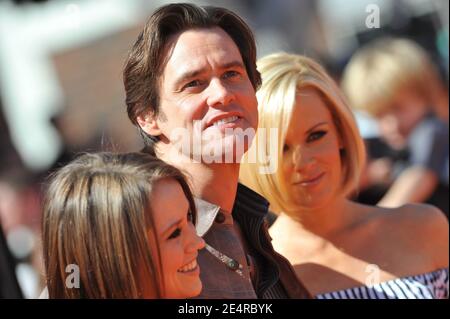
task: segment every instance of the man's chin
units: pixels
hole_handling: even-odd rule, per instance
[[[205,164],[239,164],[243,156],[243,153],[237,153],[233,150],[224,150],[223,152],[214,154],[202,154],[201,157],[201,162]]]
[[[243,156],[247,151],[249,146],[249,142],[245,143],[241,142],[238,137],[232,136],[226,136],[220,140],[207,144],[202,150],[202,157],[204,162],[209,162],[213,161],[217,163],[225,163],[229,164],[234,163],[240,163]]]
[[[224,163],[228,164],[235,163],[240,163],[243,156],[249,148],[252,138],[247,138],[237,135],[228,135],[224,136],[218,136],[214,139],[205,141],[195,144],[191,144],[187,143],[174,145],[169,149],[169,156],[163,156],[169,159],[171,163],[177,164],[189,162],[190,163],[203,163],[207,164],[220,163]]]

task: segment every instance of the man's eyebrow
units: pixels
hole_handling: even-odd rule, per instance
[[[240,68],[245,69],[245,67],[242,62],[236,60],[227,63],[220,66],[221,69],[227,69],[231,68],[236,67]]]
[[[194,78],[205,71],[204,69],[197,69],[199,70],[194,70],[185,72],[181,74],[175,82],[175,87],[177,87],[189,79]]]
[[[181,74],[175,82],[175,87],[177,87],[187,80],[194,78],[203,73],[207,70],[205,69],[198,69],[196,70],[188,71]],[[234,61],[228,62],[219,66],[219,69],[240,68],[245,69],[245,67],[243,63],[237,60]]]

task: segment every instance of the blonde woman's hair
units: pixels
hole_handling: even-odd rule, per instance
[[[258,130],[265,128],[264,132],[259,131],[249,150],[242,161],[239,180],[268,199],[271,205],[271,209],[276,213],[284,212],[288,214],[299,209],[288,195],[286,181],[280,168],[283,164],[283,147],[294,107],[296,103],[296,96],[301,88],[312,88],[318,91],[329,109],[343,144],[342,159],[343,172],[342,184],[340,190],[342,194],[347,195],[356,188],[365,159],[365,149],[352,113],[339,89],[335,83],[320,65],[311,59],[300,55],[284,53],[275,53],[260,59],[257,64],[263,80],[262,86],[257,93],[259,113],[259,121]],[[268,163],[261,163],[258,155],[256,164],[249,163],[249,154],[255,152],[254,148],[264,146],[266,150],[270,149],[270,136],[270,128],[278,128],[277,143],[277,154],[278,168],[273,174],[267,171]]]
[[[152,156],[141,153],[127,153],[121,154],[100,153],[82,155],[58,171],[52,176],[45,199],[43,221],[43,246],[47,288],[50,298],[143,298],[143,291],[154,291],[155,298],[160,298],[164,295],[159,248],[154,222],[150,196],[156,183],[164,178],[174,179],[180,184],[189,203],[191,211],[195,215],[195,206],[190,189],[182,173],[177,169]],[[68,286],[66,281],[70,273],[66,272],[69,265],[77,265],[79,270],[80,288]]]
[[[341,86],[352,107],[366,112],[374,117],[396,106],[391,103],[396,93],[402,88],[410,89],[420,94],[430,106],[435,107],[437,114],[444,118],[448,115],[448,105],[442,107],[441,102],[443,95],[447,95],[440,79],[438,72],[423,48],[409,39],[380,38],[370,43],[360,49],[353,55],[345,69],[343,74]]]

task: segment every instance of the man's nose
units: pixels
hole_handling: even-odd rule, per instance
[[[224,84],[220,79],[214,78],[210,82],[208,89],[208,98],[207,102],[209,106],[227,106],[234,98],[234,94],[231,89]]]

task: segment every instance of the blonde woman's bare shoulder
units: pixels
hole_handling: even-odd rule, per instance
[[[412,230],[420,230],[423,235],[429,235],[431,230],[434,232],[439,231],[443,231],[448,232],[448,222],[443,212],[436,207],[432,205],[420,203],[413,203],[409,204],[406,204],[397,208],[378,208],[383,210],[386,216],[390,219],[395,221],[400,226],[407,227]]]
[[[382,216],[382,225],[394,231],[398,234],[398,238],[408,247],[413,248],[417,253],[430,260],[430,267],[436,269],[448,267],[449,253],[449,224],[447,219],[443,212],[434,206],[426,204],[406,204],[397,208],[386,208],[378,207],[379,211]]]

